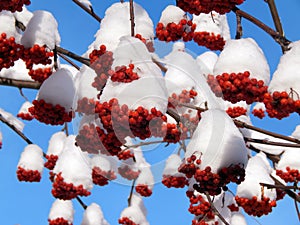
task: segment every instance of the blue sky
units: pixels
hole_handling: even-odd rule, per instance
[[[54,199],[51,194],[51,184],[47,175],[48,171],[44,170],[44,177],[40,183],[33,184],[17,182],[16,169],[20,154],[27,144],[3,124],[0,124],[0,128],[3,133],[3,148],[0,152],[0,211],[1,225],[12,225],[19,224],[23,225],[42,224],[47,224],[47,218],[52,203]],[[83,11],[71,1],[51,0],[53,1],[33,0],[29,10],[48,10],[55,16],[58,22],[62,41],[61,46],[79,54],[84,53],[90,43],[94,40],[93,36],[99,27],[98,22]],[[144,200],[148,211],[148,220],[152,225],[169,224],[178,225],[191,224],[192,216],[187,212],[188,200],[182,190],[168,189],[158,183],[154,188],[154,192],[151,198]],[[130,187],[112,182],[108,187],[94,187],[91,196],[83,199],[86,204],[94,202],[100,204],[106,218],[112,225],[116,224],[120,213],[126,206]],[[288,1],[277,1],[278,10],[281,17],[286,36],[292,42],[300,39],[299,23],[300,19],[300,0],[290,0]],[[244,37],[253,37],[263,50],[267,58],[272,72],[275,70],[281,54],[281,49],[269,36],[249,22],[243,19]],[[285,224],[294,225],[298,224],[293,202],[286,197],[286,200],[280,201],[272,214],[263,218],[255,219],[248,216],[248,224],[277,225]],[[26,124],[24,132],[32,141],[42,147],[46,152],[49,139],[54,132],[59,131],[62,127],[52,127],[33,121]],[[262,121],[254,118],[253,123],[258,126],[289,135],[300,122],[299,116],[293,115],[289,118],[280,121],[267,119]],[[18,89],[0,86],[0,107],[16,115],[24,100],[20,95]],[[259,18],[267,24],[273,26],[272,20],[266,3],[262,0],[252,1],[248,0],[240,8]],[[176,2],[171,0],[159,1],[141,1],[135,1],[142,5],[148,12],[155,24],[158,22],[161,10],[167,5]],[[92,0],[95,12],[102,17],[107,7],[115,1],[102,1]],[[80,224],[83,212],[78,203],[74,202],[76,212],[74,224]],[[235,15],[231,12],[228,16],[233,38],[235,29]],[[190,49],[198,55],[206,49],[190,45]],[[24,90],[25,95],[31,99],[35,98],[36,92],[31,90]],[[167,154],[171,152],[171,149],[167,149]],[[156,157],[149,153],[149,157]]]

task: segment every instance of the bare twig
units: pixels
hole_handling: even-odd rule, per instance
[[[300,144],[295,144],[279,142],[270,141],[262,139],[257,139],[246,137],[244,137],[244,140],[248,142],[258,143],[261,144],[277,146],[288,147],[300,148]]]
[[[269,189],[277,188],[280,189],[285,190],[289,190],[293,189],[293,190],[297,189],[300,190],[300,188],[296,186],[293,186],[279,185],[280,184],[276,185],[277,184],[273,185],[273,184],[260,183],[260,185]]]
[[[211,208],[214,212],[221,220],[225,225],[230,225],[220,213],[216,208],[214,205],[214,203],[213,203],[211,198],[207,192],[205,192],[205,194],[207,198]]]
[[[24,94],[22,88],[19,88],[20,95],[26,100],[24,101],[28,101],[28,99]]]
[[[101,18],[96,14],[94,12],[92,7],[89,8],[87,7],[83,4],[77,0],[71,0],[78,5],[80,7],[94,18],[100,23],[101,23]]]
[[[130,188],[130,193],[128,199],[128,207],[131,206],[131,202],[134,188],[136,180],[135,178],[132,183],[131,190]]]
[[[4,77],[0,77],[0,85],[9,86],[20,88],[37,89],[39,89],[41,85],[39,82],[32,81],[20,80],[9,78]]]
[[[152,61],[160,68],[162,72],[166,73],[167,72],[167,68],[161,63],[154,58],[152,56]]]
[[[238,14],[236,14],[236,20],[237,24],[236,33],[235,39],[240,39],[242,37],[243,33],[243,29],[241,23],[242,17]]]
[[[165,142],[162,140],[160,140],[158,141],[142,142],[140,142],[140,143],[128,146],[127,145],[123,145],[125,148],[123,151],[133,148],[136,148],[142,146],[150,145],[155,144],[159,144]]]
[[[80,70],[80,67],[77,65],[67,57],[64,55],[60,53],[58,53],[58,55],[71,65],[78,70]]]
[[[76,199],[80,204],[83,208],[84,209],[88,208],[87,207],[87,206],[77,195]]]
[[[130,0],[130,13],[131,29],[131,36],[134,37],[135,35],[135,29],[134,14],[134,9],[133,0]]]
[[[67,56],[80,62],[88,66],[90,66],[90,60],[86,58],[84,58],[70,51],[58,46],[55,47],[57,52]]]

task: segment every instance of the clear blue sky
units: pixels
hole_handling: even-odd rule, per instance
[[[17,224],[28,225],[47,224],[47,218],[52,203],[54,199],[51,194],[51,184],[48,178],[48,171],[44,170],[44,177],[40,183],[31,184],[18,182],[16,176],[16,167],[21,153],[27,144],[3,124],[0,124],[3,135],[3,148],[0,152],[0,211],[1,225],[13,225]],[[57,0],[47,1],[32,0],[32,5],[28,8],[32,11],[41,9],[50,11],[57,18],[62,41],[61,46],[79,54],[84,53],[90,43],[94,40],[93,36],[99,27],[98,23],[71,1],[61,1]],[[182,190],[168,189],[161,185],[157,184],[151,197],[144,201],[148,210],[148,219],[150,224],[157,225],[163,224],[182,225],[191,224],[192,215],[187,212],[188,200]],[[130,187],[112,183],[107,187],[94,187],[91,197],[83,198],[87,205],[94,201],[101,205],[105,216],[112,225],[116,224],[121,211],[126,207]],[[286,35],[292,42],[300,39],[299,23],[300,19],[300,0],[281,1],[276,1]],[[281,49],[269,36],[243,18],[244,37],[254,37],[265,53],[272,72],[274,71],[281,55]],[[285,224],[294,225],[298,224],[293,202],[287,199],[279,202],[272,215],[257,219],[248,218],[248,224],[277,225]],[[26,124],[24,132],[32,141],[42,147],[46,152],[49,139],[53,133],[61,129],[60,127],[52,127],[32,121]],[[299,116],[294,115],[290,118],[281,121],[273,120],[263,120],[253,119],[254,124],[283,134],[290,135],[296,125],[300,124]],[[24,99],[19,95],[18,89],[0,86],[0,107],[16,115]],[[272,26],[272,20],[266,3],[262,0],[251,1],[247,0],[241,8]],[[167,5],[176,2],[171,0],[159,1],[141,1],[135,1],[141,5],[148,11],[155,24],[159,19],[161,10]],[[106,8],[115,1],[107,1],[91,0],[98,15],[103,16]],[[74,201],[75,211],[75,219],[74,224],[80,224],[83,212],[78,203]],[[233,13],[228,16],[231,27],[232,37],[234,37],[235,25],[235,17]],[[32,100],[35,96],[36,91],[24,90],[25,95]],[[198,54],[205,49],[191,46],[191,50]],[[154,156],[149,154],[150,158]]]

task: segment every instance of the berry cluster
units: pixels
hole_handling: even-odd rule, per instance
[[[271,201],[270,199],[266,197],[262,197],[261,201],[260,199],[259,201],[256,196],[253,196],[252,199],[244,198],[236,196],[235,199],[238,205],[241,206],[248,215],[252,215],[254,216],[261,217],[262,215],[266,215],[270,213],[272,211],[272,207],[274,207],[276,206],[276,202],[275,200]]]
[[[246,115],[247,111],[247,109],[243,107],[237,106],[233,107],[229,107],[226,111],[226,112],[230,117],[234,118],[238,117],[242,115]]]
[[[196,24],[193,24],[191,20],[182,19],[178,24],[177,24],[173,22],[166,25],[162,24],[161,22],[157,24],[156,29],[156,35],[159,40],[168,42],[173,41],[177,41],[181,39],[186,42],[192,40],[194,35],[194,31],[196,28]]]
[[[300,181],[300,174],[298,169],[291,169],[290,167],[286,167],[286,172],[285,172],[281,170],[276,170],[276,174],[286,182],[296,182]]]
[[[177,124],[169,123],[164,123],[161,128],[163,136],[164,136],[163,141],[169,143],[178,143],[179,141],[184,139],[187,138],[187,134],[188,130],[185,126],[184,128],[181,122],[179,126]]]
[[[136,38],[140,39],[146,46],[149,52],[154,52],[155,50],[153,44],[153,42],[152,41],[148,41],[144,38],[141,36],[143,35],[137,34],[136,33],[135,38]]]
[[[202,219],[204,218],[202,217],[198,218],[192,220],[192,225],[219,225],[219,224],[216,220],[213,224],[212,221],[208,221],[210,222],[208,223]]]
[[[1,0],[0,3],[0,13],[2,10],[6,10],[14,13],[14,12],[18,11],[19,12],[23,11],[22,10],[23,5],[30,5],[31,1],[29,0]]]
[[[140,78],[137,73],[133,72],[134,66],[134,64],[129,64],[129,66],[128,67],[124,66],[120,66],[115,68],[115,72],[111,75],[111,80],[114,82],[120,82],[127,83],[131,82]]]
[[[68,112],[66,112],[64,107],[63,107],[58,104],[54,106],[50,103],[46,103],[43,99],[39,100],[35,100],[31,103],[34,105],[27,110],[34,116],[34,118],[46,124],[57,125],[62,125],[66,122],[70,122],[71,121],[73,117],[73,113],[72,111]]]
[[[265,117],[265,111],[262,109],[253,109],[252,112],[253,115],[261,119]]]
[[[52,155],[46,155],[47,162],[45,162],[44,167],[48,168],[49,170],[53,170],[55,166],[58,159],[58,156],[56,155],[50,154]]]
[[[138,184],[135,188],[136,192],[140,194],[141,196],[148,197],[152,195],[152,191],[153,190],[149,189],[148,185],[142,184]]]
[[[198,93],[194,90],[193,89],[189,90],[182,90],[182,92],[178,95],[175,93],[172,94],[168,99],[168,107],[174,108],[176,107],[180,107],[180,103],[189,103],[196,97]]]
[[[186,177],[182,176],[177,176],[163,175],[163,177],[162,181],[163,185],[164,185],[169,188],[173,187],[176,188],[184,188],[187,184],[188,186],[188,181]]]
[[[14,62],[21,58],[22,55],[24,51],[24,47],[21,45],[16,43],[14,37],[7,38],[7,37],[6,33],[2,33],[0,36],[0,71],[4,68],[8,68],[14,65]]]
[[[193,40],[200,46],[204,46],[209,49],[212,50],[221,50],[223,49],[225,44],[225,40],[223,38],[220,34],[215,35],[214,33],[206,32],[207,31],[204,31],[200,32],[195,32],[194,35]]]
[[[19,181],[32,182],[39,182],[41,179],[41,173],[37,170],[27,170],[19,166],[17,170],[17,177]]]
[[[197,168],[201,163],[201,160],[199,156],[197,159],[197,156],[193,154],[188,159],[187,157],[186,162],[181,165],[178,169],[178,171],[185,174],[187,178],[192,178],[196,172]]]
[[[93,99],[89,99],[86,97],[83,98],[78,100],[77,103],[77,107],[76,112],[83,113],[85,113],[87,115],[91,115],[95,114],[95,108],[98,101]]]
[[[133,158],[134,156],[134,155],[130,149],[126,149],[128,150],[123,150],[120,152],[119,152],[117,156],[119,160],[126,160],[130,158]]]
[[[73,225],[73,224],[68,222],[68,220],[66,220],[62,217],[58,218],[57,218],[53,220],[48,219],[49,225]]]
[[[127,217],[123,217],[119,219],[118,222],[119,224],[128,225],[140,225],[135,223]]]
[[[95,78],[94,82],[92,84],[93,87],[100,91],[102,90],[106,83],[108,78],[114,73],[111,69],[111,68],[113,61],[113,53],[109,51],[106,50],[106,46],[105,45],[101,45],[99,49],[100,50],[93,50],[89,55],[91,67],[92,68],[94,69],[97,75]]]
[[[231,182],[233,182],[239,184],[244,180],[245,176],[245,170],[241,167],[238,165],[234,165],[236,166],[229,166],[231,167],[221,169],[217,174],[211,172],[211,168],[208,166],[203,170],[197,169],[195,173],[194,177],[198,184],[194,184],[194,189],[201,193],[209,192],[209,195],[217,195],[221,193],[222,189],[227,191],[227,189],[226,185]]]
[[[238,212],[239,211],[239,207],[235,204],[231,204],[231,205],[226,206],[230,209],[231,212]]]
[[[292,97],[286,92],[280,92],[276,91],[272,94],[268,93],[264,94],[264,97],[263,101],[265,105],[266,109],[267,114],[268,113],[269,117],[274,118],[281,119],[285,117],[288,117],[290,113],[296,112],[300,115],[300,100],[298,100],[294,101]]]
[[[56,174],[54,179],[52,191],[51,192],[54,197],[57,198],[64,200],[70,200],[80,195],[81,196],[88,196],[92,193],[84,188],[82,185],[76,186],[75,186],[71,183],[67,183],[65,182],[63,177],[62,177],[61,173],[57,173],[59,174]]]
[[[250,72],[246,71],[242,73],[235,73],[227,74],[229,73],[224,73],[215,77],[212,75],[208,75],[207,81],[212,90],[217,97],[223,97],[223,99],[231,102],[232,103],[236,103],[244,100],[247,104],[251,104],[254,102],[262,102],[264,97],[267,92],[268,87],[264,86],[264,82],[262,80],[258,80],[254,78],[250,78]]]
[[[124,178],[129,180],[133,180],[135,179],[139,176],[140,172],[141,171],[135,171],[131,169],[128,165],[124,165],[126,166],[122,166],[118,168],[118,173]]]
[[[214,219],[215,215],[212,210],[210,204],[200,195],[197,196],[193,195],[188,199],[190,200],[190,204],[189,209],[188,209],[190,213],[195,215],[196,216],[203,216],[205,215],[207,220],[209,220]]]
[[[114,171],[104,171],[102,170],[98,167],[93,167],[92,171],[92,175],[93,183],[100,186],[104,186],[108,184],[108,181],[116,179],[116,173],[115,175]]]
[[[185,11],[190,13],[193,14],[199,15],[201,13],[206,13],[206,14],[211,12],[214,11],[218,12],[220,14],[224,14],[230,12],[236,5],[240,5],[245,1],[243,0],[178,0],[177,2],[177,6],[181,8]]]
[[[17,114],[17,117],[22,118],[20,119],[31,121],[34,117],[30,114],[32,113],[27,113],[21,112]]]
[[[47,67],[47,68],[30,69],[28,73],[31,78],[36,81],[42,83],[49,77],[51,76],[53,72],[51,67]]]

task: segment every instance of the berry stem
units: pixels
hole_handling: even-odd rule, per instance
[[[102,19],[96,14],[94,12],[92,7],[89,8],[87,7],[83,4],[77,0],[71,0],[75,3],[81,8],[89,14],[94,18],[95,18],[100,24]]]

